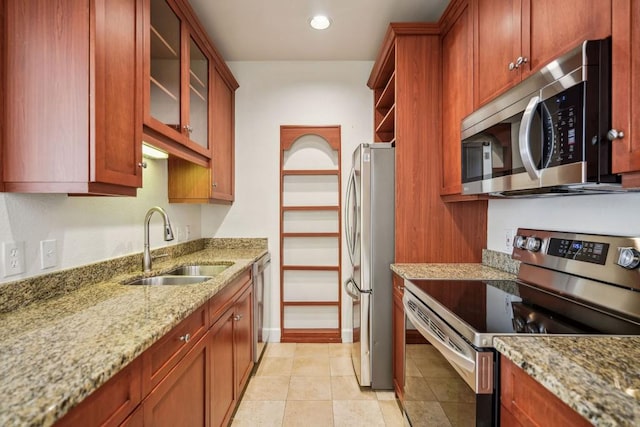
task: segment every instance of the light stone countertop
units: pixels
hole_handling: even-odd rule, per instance
[[[561,400],[596,426],[640,426],[640,337],[586,337],[572,336],[556,337],[512,336],[494,338],[494,347]]]
[[[517,277],[515,275],[495,268],[478,263],[442,263],[440,264],[392,264],[391,269],[401,277],[407,279],[458,280],[513,280]]]
[[[209,281],[195,285],[173,286],[125,286],[120,283],[142,276],[141,269],[115,276],[110,280],[87,284],[65,294],[46,300],[33,302],[23,307],[0,315],[0,426],[49,426],[119,371],[235,278],[261,256],[267,253],[266,246],[240,249],[213,248],[208,244],[204,249],[168,260],[154,262],[154,274],[160,274],[180,265],[234,262],[230,267]]]

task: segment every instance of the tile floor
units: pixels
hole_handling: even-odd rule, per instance
[[[400,427],[404,425],[402,415],[393,391],[376,392],[359,388],[351,363],[350,354],[350,344],[313,344],[291,343],[270,343],[267,348],[256,374],[251,379],[232,422],[232,427],[251,426],[302,426],[306,427],[321,426],[349,427],[360,426],[381,426]]]

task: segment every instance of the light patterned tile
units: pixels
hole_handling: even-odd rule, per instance
[[[296,343],[295,358],[302,357],[307,358],[311,357],[316,358],[328,358],[329,356],[328,344],[324,343]]]
[[[251,378],[243,397],[243,400],[261,400],[265,401],[272,400],[286,400],[288,392],[290,377],[286,376],[255,376]]]
[[[412,415],[411,420],[413,427],[432,427],[436,426],[441,427],[452,427],[442,408],[438,402],[412,401],[405,401],[404,404],[407,409],[407,412]]]
[[[349,357],[330,357],[330,362],[331,376],[349,376],[354,375],[354,370],[351,358]]]
[[[333,425],[333,406],[330,400],[324,401],[287,401],[285,409],[283,426],[287,427],[325,427]]]
[[[396,396],[394,391],[375,391],[377,400],[382,401],[394,401],[396,400]]]
[[[332,391],[332,398],[335,400],[377,400],[375,392],[372,391],[365,388],[361,389],[357,381],[355,376],[342,376],[338,377],[331,377]]]
[[[288,388],[287,401],[297,400],[314,400],[312,401],[328,400],[332,400],[331,384],[331,380],[329,376],[310,377],[304,376],[293,376],[290,380]]]
[[[330,376],[330,367],[329,358],[311,357],[295,357],[293,360],[293,365],[291,373],[292,376]]]
[[[353,344],[351,343],[344,343],[340,344],[333,343],[329,344],[328,343],[329,357],[351,357],[351,351]]]
[[[293,360],[295,359],[291,358],[272,357],[270,358],[263,358],[260,363],[259,367],[256,374],[258,376],[290,376],[292,372]]]
[[[377,401],[367,401],[333,400],[334,427],[368,427],[379,426],[384,427],[385,423],[382,412]]]
[[[233,419],[232,426],[234,427],[267,426],[280,427],[283,422],[285,406],[285,401],[253,401],[243,400],[240,405]]]
[[[385,400],[381,401],[379,400],[378,402],[382,412],[386,427],[404,427],[404,420],[401,409],[397,401],[393,400]]]
[[[271,357],[294,357],[297,343],[269,343],[264,354],[264,358]]]

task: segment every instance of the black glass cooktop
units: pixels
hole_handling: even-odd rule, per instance
[[[587,307],[579,303],[518,281],[429,280],[411,280],[406,289],[413,293],[429,308],[456,330],[466,329],[473,334],[503,334],[526,333],[560,334],[640,334],[640,326],[628,322]]]

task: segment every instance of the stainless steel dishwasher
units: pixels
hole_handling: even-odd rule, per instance
[[[253,345],[254,363],[258,363],[263,353],[269,338],[270,324],[270,312],[269,305],[271,289],[270,285],[271,281],[270,255],[268,252],[253,264],[254,292],[254,334]]]

